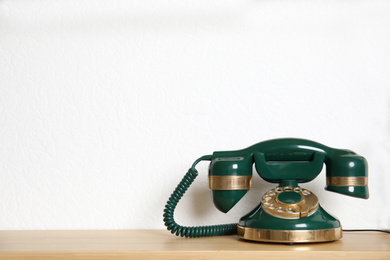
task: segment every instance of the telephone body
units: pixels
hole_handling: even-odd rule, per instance
[[[326,168],[326,190],[358,198],[368,199],[368,172],[365,158],[349,150],[331,148],[316,142],[303,139],[286,138],[270,140],[258,143],[245,149],[233,151],[220,151],[200,158],[194,163],[170,197],[164,210],[164,221],[168,230],[177,235],[188,237],[197,237],[236,234],[243,239],[266,242],[287,243],[307,243],[333,241],[342,238],[342,230],[339,220],[328,213],[320,206],[317,196],[311,191],[299,185],[308,182],[319,176],[325,162]],[[176,205],[198,174],[195,168],[196,164],[204,160],[210,161],[208,183],[214,204],[220,211],[226,213],[245,195],[252,185],[252,173],[253,163],[260,177],[266,181],[277,184],[275,188],[268,191],[263,195],[258,206],[240,219],[238,223],[195,227],[182,226],[176,223],[173,216]]]

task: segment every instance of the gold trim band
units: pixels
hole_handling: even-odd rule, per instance
[[[326,185],[335,186],[367,186],[368,184],[368,177],[327,177],[326,180]]]
[[[247,190],[251,189],[252,183],[252,176],[250,175],[239,176],[223,175],[222,176],[216,175],[209,175],[208,178],[208,183],[209,189],[214,190]]]
[[[337,240],[342,238],[342,231],[341,227],[329,229],[307,230],[276,230],[260,229],[244,227],[237,225],[237,232],[238,236],[244,239],[258,241],[266,242],[287,243],[303,243],[324,242]]]

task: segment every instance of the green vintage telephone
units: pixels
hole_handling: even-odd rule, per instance
[[[204,156],[196,160],[170,197],[164,210],[164,221],[168,230],[177,235],[188,237],[197,237],[235,234],[244,239],[258,241],[285,243],[301,243],[333,241],[342,238],[342,229],[339,221],[324,210],[319,204],[317,196],[312,192],[298,185],[311,181],[321,172],[324,162],[326,166],[326,190],[331,191],[358,198],[368,198],[367,173],[367,163],[365,159],[351,151],[331,148],[309,140],[288,138],[290,139],[278,139],[261,142],[242,150],[215,152],[211,155]],[[219,210],[226,213],[244,196],[251,187],[252,179],[252,168],[253,162],[258,173],[265,181],[278,184],[276,188],[267,191],[263,196],[259,205],[249,213],[241,218],[238,224],[215,225],[196,227],[187,227],[178,225],[174,219],[174,211],[178,202],[198,174],[195,167],[202,160],[210,161],[208,181],[214,203]]]

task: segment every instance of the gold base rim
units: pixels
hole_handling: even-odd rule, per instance
[[[238,236],[244,239],[248,240],[264,242],[287,243],[307,243],[328,242],[338,240],[342,238],[342,229],[341,227],[329,229],[305,230],[280,230],[260,229],[244,227],[237,225],[237,232]]]

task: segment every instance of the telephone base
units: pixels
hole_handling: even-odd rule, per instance
[[[304,243],[327,242],[337,240],[342,238],[342,229],[339,221],[328,213],[319,205],[315,213],[309,216],[296,219],[285,219],[268,214],[261,204],[251,212],[240,219],[237,229],[238,236],[244,239],[264,242],[287,243]]]

